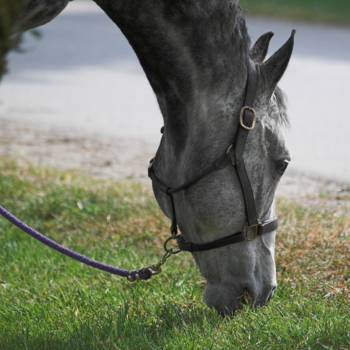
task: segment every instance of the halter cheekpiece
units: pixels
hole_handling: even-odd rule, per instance
[[[256,114],[253,108],[257,87],[257,71],[254,63],[250,61],[246,92],[245,103],[240,113],[239,124],[235,135],[234,140],[225,153],[214,162],[213,165],[203,170],[201,174],[189,181],[175,188],[171,188],[165,184],[155,175],[154,168],[155,157],[150,162],[148,172],[148,176],[151,178],[153,185],[166,194],[171,210],[171,224],[170,231],[172,236],[165,242],[165,250],[168,251],[166,247],[167,242],[172,239],[176,240],[179,250],[172,254],[182,251],[192,252],[209,250],[244,241],[251,241],[262,235],[273,231],[278,228],[278,220],[275,216],[273,219],[261,220],[257,217],[257,213],[254,196],[246,170],[243,155],[245,145],[249,132],[254,129],[256,121]],[[176,213],[173,195],[188,188],[208,175],[215,171],[224,169],[231,165],[236,168],[243,192],[245,204],[247,223],[242,230],[225,237],[205,243],[198,243],[186,242],[182,234],[178,234]],[[249,235],[252,230],[253,234]]]

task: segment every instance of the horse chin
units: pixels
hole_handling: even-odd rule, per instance
[[[207,284],[204,294],[204,300],[207,305],[212,308],[215,308],[222,317],[233,315],[240,310],[247,306],[254,308],[264,306],[272,299],[276,285],[272,284],[264,288],[262,293],[257,294],[250,288],[239,288],[232,286],[219,284],[215,285]]]

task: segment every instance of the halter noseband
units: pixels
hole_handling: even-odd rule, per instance
[[[248,136],[249,131],[254,130],[256,119],[256,115],[253,108],[257,87],[257,71],[254,63],[250,61],[245,101],[244,106],[241,110],[240,114],[239,123],[233,143],[229,146],[226,153],[215,161],[213,165],[205,169],[201,174],[184,184],[175,188],[171,188],[156,177],[153,166],[154,162],[154,157],[150,162],[148,174],[152,181],[153,185],[163,192],[166,193],[171,210],[171,225],[170,229],[172,236],[171,238],[176,239],[180,251],[185,251],[192,252],[209,250],[244,241],[251,241],[260,236],[266,233],[272,232],[278,228],[278,220],[276,217],[272,219],[262,221],[258,219],[254,196],[246,170],[243,156],[245,144]],[[235,166],[242,187],[245,203],[247,222],[246,226],[240,231],[219,239],[205,243],[198,243],[186,242],[182,234],[178,235],[176,214],[173,194],[177,193],[186,189],[214,171],[221,170],[230,165]],[[249,237],[249,229],[253,229],[254,235]]]

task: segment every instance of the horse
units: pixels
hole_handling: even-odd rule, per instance
[[[265,61],[273,32],[262,35],[252,47],[242,9],[237,0],[149,0],[145,1],[127,0],[94,0],[121,30],[134,50],[156,96],[164,121],[163,137],[150,168],[155,198],[164,214],[172,220],[172,234],[184,248],[190,241],[192,255],[201,273],[207,281],[204,293],[204,302],[223,315],[235,313],[244,302],[257,306],[267,305],[276,290],[275,240],[277,221],[275,217],[275,195],[278,184],[291,159],[283,134],[283,128],[288,121],[285,95],[277,85],[286,70],[293,51],[295,30],[281,48]],[[32,0],[23,10],[20,17],[22,29],[28,29],[49,22],[63,10],[69,0]],[[228,237],[233,240],[235,244],[221,244]],[[27,16],[34,8],[38,8],[34,15]],[[209,245],[208,249],[193,249]],[[182,235],[176,234],[178,226]]]

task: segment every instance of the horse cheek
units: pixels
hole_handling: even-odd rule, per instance
[[[199,184],[186,193],[187,206],[191,212],[191,215],[197,219],[196,221],[200,226],[218,229],[222,228],[231,227],[241,221],[242,213],[245,211],[241,187],[234,185],[231,172],[227,171],[227,173],[215,173],[215,179],[208,179]],[[226,179],[229,175],[230,179]]]

